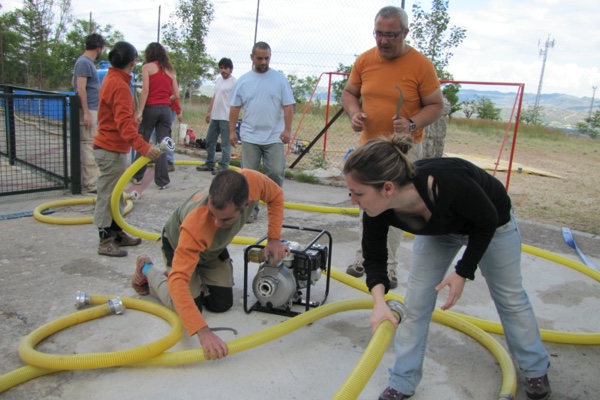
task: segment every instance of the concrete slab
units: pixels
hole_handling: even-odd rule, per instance
[[[217,361],[169,367],[126,367],[60,372],[27,382],[0,394],[1,399],[169,399],[329,399],[337,392],[355,366],[371,338],[368,310],[356,310],[333,315],[261,346]],[[97,232],[93,225],[50,225],[25,217],[0,221],[1,236],[0,249],[0,332],[1,376],[25,365],[18,356],[17,349],[23,338],[35,329],[75,310],[73,306],[75,291],[136,297],[129,283],[137,253],[147,252],[156,261],[161,260],[159,244],[146,240],[123,259],[97,256]],[[423,381],[412,399],[486,399],[498,397],[502,379],[497,361],[486,349],[473,339],[451,328],[434,323],[430,334]],[[523,263],[524,280],[542,328],[574,332],[600,333],[598,310],[598,282],[569,268],[526,254]],[[123,316],[110,316],[65,330],[45,340],[38,349],[55,354],[71,354],[122,350],[153,341],[169,333],[168,324],[158,318],[129,309]],[[599,346],[546,343],[554,364],[550,376],[555,399],[595,398],[600,391],[597,375],[600,350]],[[198,172],[189,165],[178,166],[168,190],[159,190],[151,183],[126,219],[134,227],[158,233],[171,211],[192,192],[208,185],[212,175]],[[341,272],[352,262],[357,245],[358,222],[355,216],[286,210],[285,223],[327,230],[333,235],[332,265]],[[233,340],[278,324],[289,317],[257,312],[245,313],[243,309],[243,245],[232,245],[230,249],[234,262],[236,285],[234,289],[235,303],[231,311],[223,314],[207,314],[208,325],[236,328],[238,335],[225,331],[218,333],[224,340]],[[338,186],[320,186],[285,181],[286,201],[318,205],[350,207],[346,188]],[[483,280],[479,275],[467,288],[453,311],[491,320],[498,320]],[[524,242],[578,260],[576,252],[563,243],[559,227],[548,227],[521,221]],[[1,214],[30,211],[49,200],[81,197],[60,194],[27,196],[0,199]],[[375,399],[387,385],[388,369],[395,356],[390,345],[376,371],[358,399]],[[369,296],[332,279],[327,303]],[[575,232],[576,240],[593,262],[600,266],[600,238]],[[404,294],[412,239],[407,238],[401,243],[398,294]],[[245,226],[240,235],[258,238],[266,233],[266,214],[263,208],[256,223]],[[93,204],[56,210],[55,216],[90,216]],[[199,348],[198,339],[184,337],[171,351]],[[311,299],[319,300],[326,283],[322,278],[313,286]],[[306,244],[306,235],[286,230],[283,238]],[[177,160],[195,160],[187,155],[178,155]],[[492,335],[505,348],[503,336]],[[516,398],[524,398],[524,391],[519,387]],[[250,305],[255,300],[250,287]],[[439,305],[447,295],[442,292]]]

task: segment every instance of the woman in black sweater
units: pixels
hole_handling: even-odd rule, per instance
[[[380,396],[380,400],[403,399],[411,397],[421,379],[428,331],[438,292],[447,286],[450,294],[440,309],[447,310],[459,300],[467,279],[473,280],[478,265],[485,279],[501,320],[510,351],[525,376],[527,398],[537,400],[549,398],[550,390],[547,374],[550,365],[548,355],[542,343],[534,313],[522,283],[520,262],[521,254],[520,234],[511,209],[511,201],[502,183],[485,171],[465,160],[454,158],[425,159],[412,163],[406,156],[411,146],[410,139],[396,137],[368,142],[350,154],[343,170],[352,202],[364,210],[362,247],[368,287],[374,300],[374,309],[370,321],[374,330],[384,319],[398,324],[383,297],[388,290],[386,238],[390,225],[415,234],[411,267],[405,299],[408,315],[395,336],[396,362],[392,368],[389,385]],[[452,272],[446,276],[446,272],[463,246],[465,251]]]

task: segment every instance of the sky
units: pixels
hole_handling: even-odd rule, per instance
[[[458,81],[525,83],[525,93],[537,93],[544,66],[541,94],[559,93],[591,98],[600,82],[600,26],[594,17],[597,13],[597,0],[582,0],[572,3],[554,0],[449,0],[450,25],[466,29],[466,38],[460,46],[452,50],[454,54],[447,69]],[[234,61],[234,75],[239,76],[251,68],[249,56],[254,39],[257,6],[259,6],[259,21],[256,39],[267,41],[272,47],[271,67],[301,77],[308,75],[321,76],[321,84],[327,82],[328,76],[321,73],[335,71],[339,63],[350,65],[356,56],[376,44],[372,35],[374,15],[384,5],[402,5],[399,0],[212,0],[215,12],[207,39],[207,52],[217,60],[226,55]],[[139,49],[143,50],[147,43],[157,40],[158,10],[160,5],[161,24],[167,22],[178,4],[178,0],[103,0],[98,2],[89,0],[72,0],[74,18],[89,19],[90,11],[94,19],[102,25],[111,24]],[[22,0],[0,0],[3,12],[22,6]],[[493,86],[494,91],[515,92],[515,87]],[[430,10],[431,0],[421,0],[420,5],[426,11]],[[410,20],[413,1],[404,1]],[[468,87],[484,91],[491,87]],[[546,64],[541,54],[541,50],[546,52]],[[545,47],[546,42],[554,46]]]

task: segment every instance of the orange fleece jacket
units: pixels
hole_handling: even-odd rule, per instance
[[[152,146],[138,133],[138,126],[133,98],[130,87],[131,76],[122,70],[110,67],[101,85],[98,112],[98,131],[94,138],[94,145],[108,151],[120,153],[128,153],[132,147],[141,154],[146,155]]]

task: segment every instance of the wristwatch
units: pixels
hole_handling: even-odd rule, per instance
[[[412,132],[416,130],[417,128],[416,124],[412,119],[408,119],[409,125],[409,132]]]

